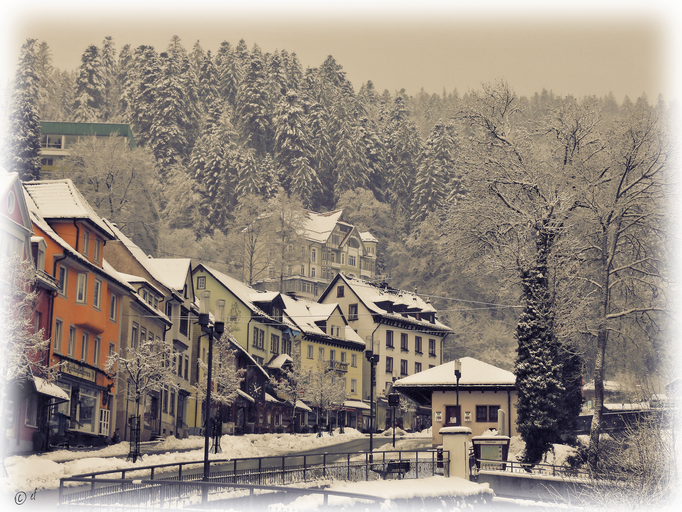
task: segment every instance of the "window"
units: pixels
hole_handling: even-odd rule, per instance
[[[358,305],[357,303],[355,304],[349,304],[348,309],[348,320],[351,321],[358,320]]]
[[[408,375],[408,361],[404,359],[401,359],[401,367],[400,369],[401,375]]]
[[[81,388],[80,391],[78,405],[78,420],[80,423],[80,430],[85,431],[94,432],[95,415],[97,407],[98,391]]]
[[[348,265],[351,266],[355,267],[356,265],[356,257],[354,256],[349,255],[348,258]]]
[[[318,360],[320,361],[324,361],[325,350],[324,347],[319,347],[318,350]]]
[[[117,296],[113,294],[111,294],[110,311],[110,320],[114,322],[116,322],[117,310]]]
[[[393,371],[393,358],[391,357],[387,357],[386,360],[386,373],[392,373]]]
[[[345,253],[341,253],[341,263],[342,265],[345,264]]]
[[[58,279],[57,284],[59,293],[64,296],[66,296],[67,284],[67,277],[68,275],[67,268],[59,264],[58,273]]]
[[[311,260],[312,262],[316,262],[316,250],[314,247],[311,251]]]
[[[88,257],[89,253],[89,248],[90,240],[89,233],[88,231],[84,231],[83,238],[83,243],[82,254]]]
[[[353,367],[357,367],[357,355],[355,354],[351,354],[351,366]]]
[[[175,391],[171,389],[170,393],[170,397],[169,412],[170,416],[175,414]]]
[[[102,283],[100,280],[96,279],[94,285],[93,305],[96,309],[100,309],[101,301],[101,295]]]
[[[138,334],[139,328],[138,324],[134,323],[132,323],[131,336],[131,346],[134,350],[138,348]]]
[[[86,362],[87,363],[88,356],[88,352],[89,334],[84,332],[82,335],[81,359],[82,362]]]
[[[392,348],[394,347],[393,340],[393,331],[387,330],[386,333],[386,347],[388,348]]]
[[[83,273],[79,273],[77,279],[77,288],[76,303],[86,303],[87,279],[87,274]]]
[[[306,266],[302,265],[300,267],[300,274],[301,276],[305,276],[305,267]]]
[[[162,399],[163,413],[168,413],[168,400],[169,396],[168,387],[166,386],[165,385],[162,391]]]
[[[146,343],[146,330],[143,326],[141,329],[140,327],[140,342],[142,345],[145,341]]]
[[[422,354],[422,338],[419,336],[415,336],[415,353],[418,354]]]
[[[198,276],[197,281],[197,289],[202,290],[204,290],[206,287],[206,277],[204,276]]]
[[[62,342],[63,322],[57,319],[55,322],[53,337],[54,352],[60,353],[62,349],[61,346]]]
[[[114,355],[116,350],[116,346],[114,342],[109,342],[109,347],[108,356],[110,357]]]
[[[335,351],[334,349],[330,349],[329,353],[330,355],[330,361],[335,361]]]
[[[316,277],[316,269],[315,267],[311,267],[311,277]]]
[[[313,345],[309,344],[307,346],[307,358],[309,359],[313,359],[314,354],[313,353]]]
[[[401,351],[404,352],[409,352],[408,334],[406,333],[401,333]]]
[[[476,405],[476,422],[498,422],[498,410],[500,409],[500,405]]]
[[[171,302],[166,302],[165,305],[165,313],[170,319],[172,316],[172,314],[173,306]]]
[[[344,293],[345,291],[344,286],[338,286],[337,289],[337,298],[340,297],[344,297]]]
[[[101,339],[100,337],[96,337],[94,341],[93,356],[93,365],[95,366],[99,366],[101,343]]]
[[[189,358],[188,356],[184,356],[184,378],[185,380],[189,380],[189,371],[188,373],[189,367]]]
[[[357,382],[357,380],[355,379],[351,379],[351,383],[350,392],[352,394],[356,394]]]
[[[429,357],[436,357],[436,340],[434,339],[429,339]]]
[[[68,351],[67,355],[72,358],[75,357],[75,353],[76,333],[76,328],[72,326],[70,328],[69,334]]]
[[[33,427],[37,427],[37,396],[34,394],[29,394],[26,399],[26,405],[25,422],[26,426]]]
[[[99,263],[100,259],[101,249],[101,244],[100,240],[96,239],[94,241],[94,253],[93,260],[97,263]]]
[[[415,362],[415,373],[420,373],[422,370],[422,363],[419,362]]]
[[[340,352],[340,360],[342,363],[346,363],[346,352]]]
[[[270,352],[274,354],[278,354],[279,352],[279,345],[280,337],[274,334],[271,334],[271,343]]]
[[[179,329],[181,334],[188,336],[189,326],[189,310],[183,306],[181,306],[181,313],[180,324]]]
[[[34,333],[38,333],[40,331],[42,322],[42,313],[38,311],[37,310],[34,314]]]

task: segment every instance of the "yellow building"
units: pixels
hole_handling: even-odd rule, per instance
[[[518,397],[515,385],[515,374],[470,357],[460,358],[461,366],[459,384],[455,374],[455,362],[452,361],[414,375],[396,381],[394,385],[395,389],[409,396],[418,403],[432,406],[432,442],[434,447],[442,444],[442,436],[439,432],[441,427],[460,426],[469,427],[472,431],[473,436],[478,436],[490,429],[498,429],[498,433],[509,436],[519,435],[516,426]],[[498,424],[500,410],[504,412],[504,423]]]

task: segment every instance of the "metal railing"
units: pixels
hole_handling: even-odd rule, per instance
[[[297,488],[287,487],[298,483],[304,484],[327,479],[347,481],[368,481],[386,478],[389,464],[396,462],[409,462],[409,470],[396,476],[400,478],[419,478],[436,475],[449,476],[449,461],[445,452],[444,460],[437,459],[437,450],[419,450],[403,451],[393,450],[371,453],[374,461],[370,461],[370,453],[362,452],[232,459],[211,459],[210,481],[203,481],[203,461],[192,461],[121,469],[89,473],[61,479],[59,493],[60,510],[75,510],[82,505],[87,505],[91,510],[92,505],[131,507],[150,506],[157,507],[161,505],[179,508],[191,503],[229,499],[228,492],[247,488],[253,496],[254,490],[298,492]],[[89,489],[67,493],[68,482],[89,483]],[[302,489],[301,493],[334,494],[330,491]]]
[[[531,464],[514,461],[498,461],[487,459],[476,459],[476,466],[479,471],[501,471],[529,475],[548,476],[566,478],[574,478],[589,479],[594,476],[587,470],[547,464]]]

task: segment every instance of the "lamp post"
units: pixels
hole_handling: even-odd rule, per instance
[[[454,373],[456,378],[456,400],[458,420],[458,425],[461,425],[461,417],[459,403],[459,382],[461,375],[461,360],[456,358],[454,367],[455,367]]]
[[[206,290],[201,293],[200,298],[200,305],[199,324],[204,334],[206,334],[209,342],[207,380],[205,410],[205,422],[204,435],[205,439],[204,454],[204,471],[203,480],[209,480],[210,470],[210,466],[208,457],[211,432],[210,426],[211,422],[210,414],[212,379],[213,345],[214,335],[222,336],[224,329],[224,314],[225,300],[218,300],[216,304],[213,327],[209,325],[210,295],[210,291]]]
[[[365,353],[367,359],[370,364],[371,371],[370,388],[370,437],[369,458],[369,462],[373,464],[373,445],[374,415],[374,390],[376,378],[376,366],[379,360],[379,354],[375,352],[375,343],[372,333],[372,339],[371,350],[366,350]]]

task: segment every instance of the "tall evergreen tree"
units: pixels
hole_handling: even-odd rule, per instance
[[[142,45],[135,49],[133,66],[126,78],[126,87],[127,109],[125,115],[125,119],[132,127],[139,145],[146,146],[151,138],[151,127],[153,122],[154,106],[156,102],[161,71],[158,55],[153,47]]]
[[[257,156],[261,157],[269,150],[270,116],[268,109],[268,102],[266,78],[264,70],[264,64],[260,51],[256,45],[250,60],[250,66],[240,86],[237,102],[237,112],[243,135],[247,144],[256,151]]]
[[[345,123],[339,136],[339,141],[336,148],[336,182],[334,186],[334,202],[338,201],[339,198],[344,192],[358,188],[367,188],[369,181],[370,167],[364,151],[360,143],[358,129],[352,126],[348,123]]]
[[[447,192],[446,186],[450,181],[450,175],[454,174],[455,141],[451,132],[440,119],[432,130],[421,155],[414,188],[411,208],[413,221],[421,223],[429,214],[437,209],[446,196]]]
[[[56,77],[58,73],[52,65],[52,53],[47,43],[43,41],[38,46],[36,50],[36,63],[35,68],[38,79],[38,91],[36,107],[39,117],[44,120],[56,120],[58,108],[57,107],[57,84]]]
[[[35,39],[27,39],[26,43],[22,46],[12,94],[8,130],[6,137],[7,142],[4,157],[6,169],[10,172],[17,172],[23,181],[40,180],[40,157],[41,137],[40,124],[36,106],[38,96],[39,80],[36,69]]]
[[[121,92],[120,87],[118,65],[116,57],[115,45],[112,36],[107,36],[104,40],[102,45],[101,56],[102,73],[104,81],[104,93],[102,111],[102,121],[107,122],[111,122],[118,113],[119,96]]]
[[[296,92],[288,91],[285,96],[278,104],[274,119],[275,137],[275,158],[283,185],[288,192],[291,188],[291,181],[295,173],[295,162],[303,157],[309,160],[310,150],[309,136],[307,130],[305,114]]]
[[[99,49],[94,45],[90,45],[85,51],[82,56],[78,74],[76,81],[76,88],[74,108],[74,117],[77,122],[87,123],[98,122],[102,120],[104,112],[106,88],[106,80],[103,68]]]

